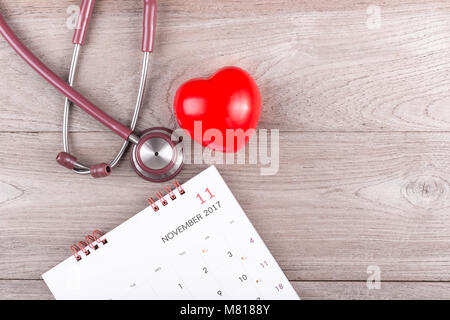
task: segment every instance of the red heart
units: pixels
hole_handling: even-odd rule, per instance
[[[178,90],[175,97],[174,110],[180,127],[187,131],[192,138],[203,145],[217,151],[228,152],[237,152],[249,141],[251,134],[257,126],[261,112],[261,98],[259,90],[253,78],[245,71],[236,67],[228,67],[220,70],[208,79],[193,79],[183,84]],[[242,138],[227,139],[227,129],[235,130],[240,129],[249,134]],[[201,132],[198,128],[199,122],[201,122]],[[222,133],[222,140],[219,135],[214,133]],[[198,129],[194,130],[196,121]],[[231,144],[229,140],[234,140]]]

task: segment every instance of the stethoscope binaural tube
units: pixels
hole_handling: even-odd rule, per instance
[[[85,165],[72,156],[70,151],[69,128],[70,111],[72,103],[66,96],[65,100],[63,118],[63,144],[64,152],[60,153],[57,158],[57,162],[62,165],[71,169],[78,174],[84,175],[91,174],[94,178],[99,178],[108,176],[112,170],[121,160],[129,145],[129,141],[124,141],[120,149],[112,161],[108,164],[103,163],[90,166]],[[130,127],[134,132],[136,127],[140,111],[143,104],[149,65],[149,60],[150,54],[153,50],[153,44],[156,16],[156,7],[145,5],[144,10],[143,37],[142,48],[144,54],[138,95],[131,122]],[[70,69],[68,81],[69,85],[73,87],[75,77],[81,48],[85,43],[86,35],[95,4],[95,0],[83,0],[81,3],[79,16],[73,38],[74,49]],[[71,158],[71,164],[66,166],[66,159]]]
[[[76,105],[119,136],[126,142],[134,143],[131,161],[134,168],[141,177],[150,181],[159,182],[170,180],[180,172],[183,165],[183,152],[181,140],[173,142],[172,131],[165,128],[162,133],[159,128],[149,129],[140,137],[134,133],[133,129],[127,127],[114,119],[100,109],[59,77],[36,57],[17,37],[0,14],[0,33],[16,52],[21,57],[40,75]],[[153,50],[156,16],[156,0],[144,0],[144,14],[142,50],[147,54]],[[88,9],[81,19],[79,32],[75,34],[74,41],[83,43],[94,1],[85,1]],[[76,158],[67,153],[60,153],[58,162],[68,168],[74,169],[77,164]],[[95,177],[107,176],[111,170],[109,165],[101,164],[93,168],[91,174]]]

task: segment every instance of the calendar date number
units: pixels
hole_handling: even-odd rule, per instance
[[[209,188],[206,188],[203,194],[198,193],[196,197],[201,203],[201,205],[205,204],[207,201],[204,199],[211,199],[215,198],[215,196],[211,191]]]

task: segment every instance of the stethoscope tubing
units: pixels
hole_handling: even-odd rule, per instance
[[[0,33],[21,58],[27,63],[43,78],[53,86],[72,102],[123,139],[123,140],[137,143],[139,139],[133,132],[131,128],[127,127],[116,120],[103,111],[58,76],[30,51],[19,39],[6,22],[0,12]],[[144,0],[143,38],[142,47],[142,52],[153,52],[156,18],[156,0]],[[75,34],[74,43],[83,44],[86,31],[95,1],[93,0],[83,0],[82,5],[83,9],[80,18],[81,29]]]
[[[135,130],[141,109],[143,104],[149,68],[150,52],[144,52],[140,82],[137,99],[130,126],[131,130]],[[64,152],[70,154],[69,129],[70,110],[73,104],[66,96],[65,100],[63,122],[63,142]],[[76,43],[74,48],[68,81],[69,86],[73,86],[75,77],[81,48],[81,44]],[[124,141],[119,151],[109,165],[112,170],[117,165],[122,158],[128,147],[130,142],[128,141]],[[90,167],[85,165],[78,161],[77,162],[73,170],[76,174],[86,175],[91,173]]]
[[[90,174],[95,178],[102,178],[108,176],[111,172],[111,167],[116,166],[130,143],[133,143],[131,163],[136,172],[144,179],[155,182],[163,182],[173,178],[178,174],[183,166],[183,146],[179,138],[177,144],[173,142],[173,130],[162,128],[151,128],[143,132],[140,137],[134,133],[136,125],[143,102],[149,66],[149,60],[150,54],[153,50],[156,20],[157,5],[156,0],[144,0],[144,13],[142,50],[144,54],[141,79],[135,108],[130,127],[125,126],[108,115],[72,87],[75,79],[80,50],[85,41],[85,37],[95,0],[82,0],[79,21],[79,28],[75,32],[73,42],[75,46],[70,71],[68,84],[59,77],[30,51],[17,37],[0,14],[0,33],[22,59],[27,63],[43,78],[58,90],[66,97],[64,107],[63,140],[65,151],[58,154],[56,160],[59,164],[80,174]],[[77,161],[76,157],[70,154],[69,133],[69,120],[70,110],[73,105],[77,106],[125,140],[115,158],[111,161],[110,165],[102,163],[88,167]]]

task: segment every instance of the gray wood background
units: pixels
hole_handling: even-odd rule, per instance
[[[228,0],[160,0],[156,49],[151,65],[150,87],[140,123],[140,129],[158,125],[175,126],[172,108],[173,95],[180,84],[193,77],[206,76],[225,65],[237,65],[249,71],[260,86],[263,97],[261,128],[280,129],[280,170],[276,176],[259,176],[259,165],[220,165],[219,169],[284,271],[304,299],[389,299],[450,298],[450,2],[443,1],[403,0],[390,1],[320,0]],[[56,165],[54,158],[61,149],[62,97],[41,79],[0,40],[0,299],[47,299],[52,298],[40,275],[70,255],[69,246],[96,228],[108,231],[145,207],[145,199],[161,187],[139,180],[125,160],[109,179],[97,180],[75,176]],[[77,88],[105,110],[128,124],[137,89],[140,66],[141,1],[123,0],[98,0],[87,46],[83,51]],[[62,77],[67,77],[72,50],[72,31],[67,28],[67,7],[80,2],[65,0],[5,0],[0,3],[0,11],[25,43]],[[121,141],[83,113],[75,110],[72,128],[73,143],[79,158],[89,162],[109,160]],[[382,281],[380,290],[369,290],[366,285],[367,267],[379,265]],[[381,26],[374,29],[367,10],[374,4],[381,9]],[[207,165],[188,165],[179,178],[183,183]]]

